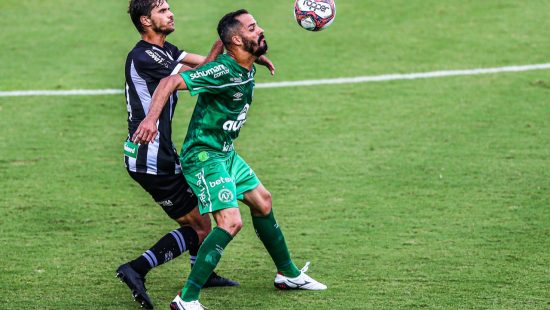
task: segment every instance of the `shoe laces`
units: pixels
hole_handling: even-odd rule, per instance
[[[310,265],[310,264],[309,260],[308,263],[307,261],[305,265],[301,270],[301,272],[305,273],[305,271],[306,273]]]

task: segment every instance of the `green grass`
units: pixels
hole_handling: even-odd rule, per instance
[[[278,292],[271,286],[275,268],[253,231],[246,207],[242,208],[245,227],[228,248],[217,270],[243,284],[239,288],[203,290],[202,302],[211,309],[546,309],[550,307],[550,139],[550,72],[529,72],[376,83],[256,90],[254,104],[236,147],[274,195],[274,208],[294,258],[299,265],[311,260],[310,274],[329,285],[327,292]],[[60,97],[0,97],[0,309],[138,309],[125,286],[113,278],[117,265],[138,255],[175,225],[124,172],[121,145],[125,135],[125,105],[123,95]],[[270,52],[279,72],[272,78],[261,68],[257,80],[264,82],[546,63],[550,42],[545,31],[550,25],[550,5],[545,1],[338,1],[338,19],[328,30],[314,34],[299,29],[292,19],[291,1],[207,1],[172,1],[178,29],[169,39],[179,46],[204,54],[215,37],[214,26],[223,12],[242,7],[249,8],[266,31]],[[122,88],[124,58],[138,37],[125,11],[126,1],[98,1],[86,4],[72,1],[5,1],[0,2],[0,39],[6,43],[0,55],[0,90],[100,88]],[[189,272],[187,255],[149,273],[147,284],[157,308],[166,308]],[[176,116],[174,140],[180,146],[195,99],[183,94]]]

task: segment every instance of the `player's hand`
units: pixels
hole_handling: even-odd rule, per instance
[[[155,121],[146,117],[140,124],[137,129],[134,133],[132,137],[132,141],[137,144],[139,143],[146,144],[152,141],[156,138],[158,131],[157,125]]]
[[[257,62],[262,65],[266,66],[267,68],[270,72],[272,76],[275,74],[275,67],[273,63],[264,55],[263,55],[259,57]]]

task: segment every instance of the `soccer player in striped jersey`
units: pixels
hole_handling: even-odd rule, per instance
[[[281,229],[273,214],[271,195],[259,180],[255,173],[245,161],[235,150],[233,143],[247,119],[253,96],[255,69],[254,62],[268,51],[263,30],[246,10],[239,10],[223,16],[218,25],[218,33],[228,53],[217,56],[215,61],[210,62],[197,69],[187,71],[162,79],[153,96],[151,108],[133,136],[131,141],[145,143],[153,141],[159,135],[156,123],[171,94],[178,89],[188,89],[192,95],[199,95],[187,132],[180,158],[184,175],[198,199],[201,214],[212,214],[217,224],[200,247],[195,264],[183,288],[170,305],[173,310],[204,309],[199,300],[200,290],[219,261],[226,247],[243,226],[237,200],[243,201],[250,209],[255,230],[274,262],[277,269],[274,286],[281,289],[326,290],[326,286],[305,274],[309,264],[299,270],[292,260]]]
[[[152,95],[161,79],[198,66],[215,57],[223,51],[222,43],[218,39],[208,57],[190,53],[183,51],[166,41],[166,37],[174,30],[174,16],[165,0],[130,0],[128,12],[135,26],[142,38],[129,53],[126,62],[126,99],[128,115],[128,137],[124,144],[124,162],[130,176],[148,192],[170,217],[180,224],[180,228],[176,229],[162,237],[156,244],[135,259],[120,266],[117,270],[117,276],[128,285],[136,301],[146,308],[151,309],[153,305],[144,285],[146,274],[153,268],[171,260],[188,250],[192,266],[200,244],[212,229],[209,216],[200,214],[197,208],[197,200],[183,177],[178,155],[172,140],[172,119],[178,99],[176,91],[169,96],[157,122],[159,134],[153,143],[139,145],[131,142],[130,138],[149,110]],[[204,286],[232,286],[238,283],[219,276],[213,271]],[[274,67],[266,57],[261,60],[273,73]]]

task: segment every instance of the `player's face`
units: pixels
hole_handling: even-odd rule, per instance
[[[244,14],[237,17],[243,26],[240,33],[243,40],[243,46],[246,51],[258,57],[266,53],[268,49],[268,46],[264,36],[264,31],[257,23],[253,16],[249,14]]]
[[[170,6],[165,0],[162,4],[154,8],[151,12],[151,17],[150,17],[152,28],[154,32],[162,34],[167,35],[171,33],[175,30],[174,18],[174,14],[170,10]]]

